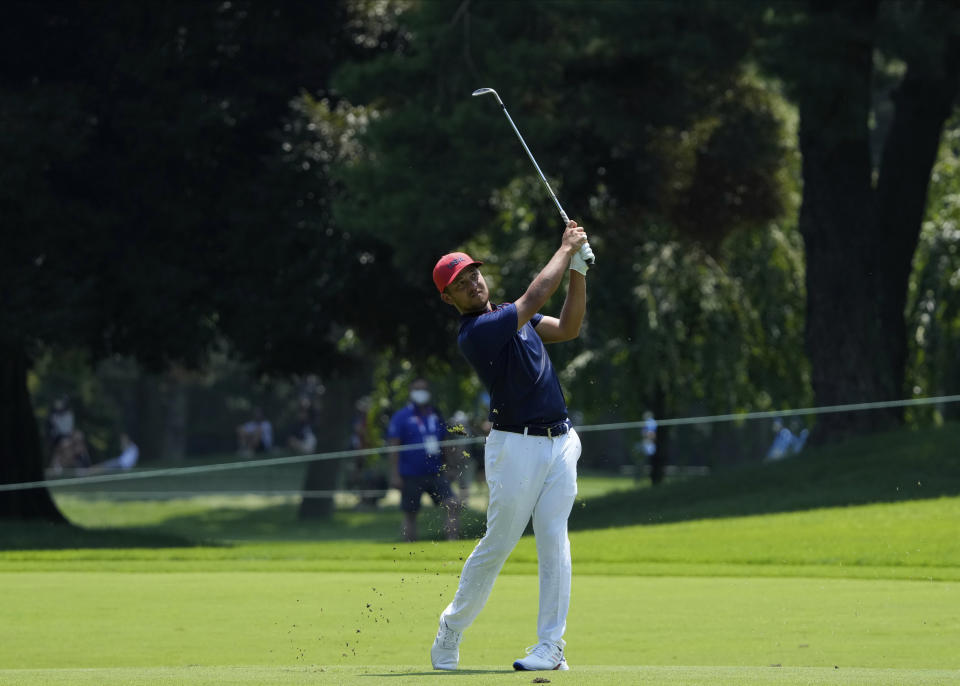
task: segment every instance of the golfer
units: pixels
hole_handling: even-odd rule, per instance
[[[571,586],[571,558],[566,524],[577,493],[576,464],[581,452],[580,439],[570,425],[560,383],[543,344],[577,338],[585,312],[585,277],[588,267],[577,251],[588,240],[584,230],[571,220],[565,230],[560,247],[517,302],[495,306],[490,303],[488,288],[475,260],[464,253],[448,253],[437,262],[432,276],[444,302],[458,309],[461,321],[457,344],[490,393],[492,428],[485,443],[485,468],[489,491],[486,532],[465,563],[454,599],[441,614],[438,632],[430,653],[434,669],[457,669],[461,636],[485,605],[497,575],[532,517],[538,555],[539,585],[538,643],[512,664],[516,670],[567,670],[564,636]],[[567,270],[572,270],[564,303],[559,319],[538,313],[559,286]]]

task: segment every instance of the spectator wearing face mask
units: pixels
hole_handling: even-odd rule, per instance
[[[391,487],[401,490],[401,506],[404,516],[401,534],[405,541],[417,541],[417,518],[423,493],[427,493],[436,505],[442,507],[446,513],[445,534],[449,540],[457,539],[459,531],[459,503],[450,486],[450,480],[457,476],[446,465],[452,463],[452,450],[441,445],[446,436],[446,426],[441,415],[430,403],[431,396],[428,382],[420,377],[411,383],[408,404],[392,415],[386,436],[390,446],[410,446],[391,454]]]

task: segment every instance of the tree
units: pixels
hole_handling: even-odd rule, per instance
[[[896,399],[904,396],[907,350],[905,315],[908,284],[927,197],[927,189],[943,126],[953,107],[960,82],[960,16],[956,7],[948,3],[883,4],[876,0],[849,0],[837,3],[814,0],[803,6],[788,5],[778,9],[776,33],[782,40],[775,67],[790,85],[800,109],[799,143],[803,159],[803,200],[798,221],[805,245],[807,298],[806,349],[810,359],[814,394],[817,405]],[[872,157],[871,114],[874,106],[875,56],[880,52],[902,58],[906,71],[892,95],[893,112],[877,162]],[[902,421],[902,409],[821,416],[815,435],[821,440],[883,428]]]
[[[960,131],[956,114],[946,128],[939,157],[932,174],[926,218],[919,241],[910,288],[910,304],[908,308],[908,341],[912,342],[911,359],[908,375],[922,394],[936,396],[954,394],[960,386],[960,282],[960,202]],[[954,403],[939,410],[943,416],[955,419],[959,413]],[[926,415],[937,408],[926,408]],[[920,414],[922,410],[918,408],[913,411]]]
[[[506,122],[491,102],[468,97],[476,86],[496,87],[571,215],[589,227],[599,261],[591,276],[589,319],[579,342],[552,350],[573,403],[589,419],[636,417],[651,406],[662,417],[701,403],[720,410],[794,403],[805,396],[805,366],[799,344],[802,317],[796,278],[802,265],[788,227],[772,226],[789,217],[797,170],[783,98],[751,68],[749,59],[762,8],[719,2],[692,7],[675,3],[498,3],[494,2],[422,2],[400,18],[406,39],[394,53],[337,71],[333,87],[348,101],[374,114],[360,137],[361,150],[334,173],[346,189],[333,206],[340,226],[374,235],[395,248],[394,258],[428,305],[408,314],[433,331],[448,323],[434,353],[455,362],[454,317],[431,304],[438,302],[427,275],[441,252],[462,247],[484,260],[496,302],[516,298],[558,243],[559,227],[555,212]],[[785,297],[776,310],[758,311],[775,293]],[[748,252],[743,258],[733,258],[730,247]]]
[[[387,254],[384,245],[368,238],[352,240],[323,221],[329,188],[283,159],[283,127],[292,115],[288,103],[300,93],[324,88],[333,65],[343,56],[367,49],[355,43],[346,2],[263,4],[242,1],[109,5],[64,1],[52,3],[14,2],[0,31],[2,83],[0,87],[0,213],[4,217],[5,243],[0,255],[0,405],[11,420],[33,417],[24,381],[31,353],[39,346],[85,348],[94,360],[112,354],[131,355],[150,368],[197,364],[225,338],[239,354],[265,370],[342,369],[352,360],[337,349],[339,333],[351,317],[373,337],[390,335],[352,305],[358,290],[391,278],[391,269],[373,266],[359,256]],[[4,434],[0,463],[1,482],[42,480],[42,457],[32,421]],[[45,491],[0,495],[0,516],[59,519]]]

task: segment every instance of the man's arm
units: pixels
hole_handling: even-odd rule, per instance
[[[539,309],[543,307],[559,286],[565,273],[568,269],[571,257],[587,240],[586,234],[581,227],[577,227],[576,222],[571,221],[564,233],[561,246],[519,299],[514,304],[516,308],[518,320],[517,326],[518,330],[528,322]]]
[[[576,338],[579,334],[585,312],[586,300],[585,277],[578,272],[570,270],[570,278],[566,298],[559,319],[545,315],[536,326],[537,333],[545,343],[563,342]]]

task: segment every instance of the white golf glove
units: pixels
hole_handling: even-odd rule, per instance
[[[581,252],[577,251],[571,258],[570,265],[570,269],[578,272],[584,276],[586,276],[589,266],[583,258]]]

